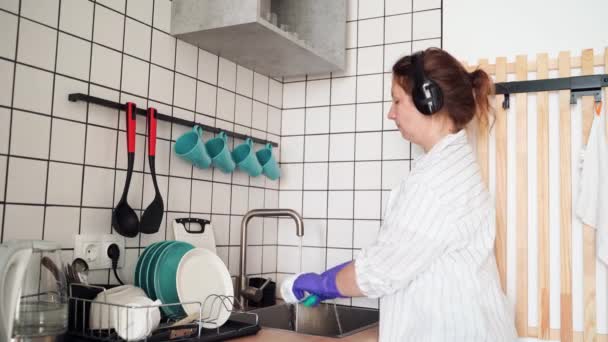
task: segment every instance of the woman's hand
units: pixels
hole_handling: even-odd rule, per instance
[[[340,270],[348,265],[351,262],[347,262],[329,269],[321,274],[313,273],[306,273],[299,276],[295,281],[292,289],[294,294],[298,300],[302,300],[306,295],[306,293],[315,295],[320,299],[313,305],[317,305],[321,301],[329,299],[340,298],[344,297],[337,288],[336,281],[337,275]]]

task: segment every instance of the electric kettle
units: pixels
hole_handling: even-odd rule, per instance
[[[66,280],[64,272],[59,268],[64,266],[61,260],[61,249],[57,244],[46,241],[26,241],[13,241],[0,245],[0,304],[0,341],[20,340],[41,336],[55,336],[63,333],[67,330],[68,318],[68,301]]]

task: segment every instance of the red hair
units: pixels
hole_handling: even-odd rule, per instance
[[[478,69],[469,73],[460,62],[444,50],[436,48],[429,48],[422,52],[421,64],[427,77],[434,81],[442,90],[444,103],[443,107],[458,129],[464,128],[477,114],[480,122],[488,122],[491,109],[488,96],[494,93],[493,82],[485,71]],[[411,56],[405,56],[398,60],[392,68],[394,79],[404,90],[407,94],[412,95],[414,67],[411,62]]]

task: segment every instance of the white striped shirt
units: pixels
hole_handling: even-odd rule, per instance
[[[495,211],[489,194],[484,184],[472,149],[468,143],[465,130],[443,137],[430,151],[419,158],[409,175],[391,192],[382,227],[375,243],[361,251],[355,262],[358,286],[367,297],[380,298],[380,341],[512,341],[516,339],[512,307],[501,289],[494,254],[495,226]]]

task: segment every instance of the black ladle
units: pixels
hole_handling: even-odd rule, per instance
[[[136,237],[139,231],[139,222],[138,217],[134,210],[128,205],[127,198],[134,164],[135,144],[135,136],[136,124],[135,111],[136,107],[134,103],[128,102],[126,112],[127,136],[128,166],[126,178],[122,196],[119,202],[113,211],[112,218],[112,226],[117,233],[126,237]]]
[[[153,183],[155,190],[155,197],[145,210],[141,218],[140,228],[140,232],[146,234],[152,234],[158,232],[160,227],[164,212],[164,203],[157,184],[155,169],[156,132],[157,128],[156,109],[151,107],[147,110],[148,130],[148,145],[149,165]]]

